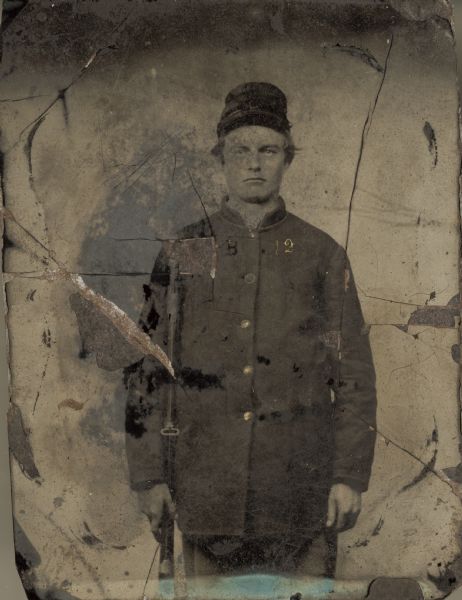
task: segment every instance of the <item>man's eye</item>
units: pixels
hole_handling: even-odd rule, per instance
[[[265,149],[264,152],[265,155],[272,155],[277,154],[277,150],[268,148],[269,149]]]

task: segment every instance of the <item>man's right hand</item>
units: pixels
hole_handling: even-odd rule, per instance
[[[138,500],[141,511],[148,516],[151,526],[151,530],[158,541],[160,537],[160,531],[162,519],[164,512],[169,515],[172,519],[175,518],[176,509],[167,484],[163,483],[154,485],[151,489],[138,492]]]

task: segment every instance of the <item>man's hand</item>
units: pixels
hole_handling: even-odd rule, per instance
[[[326,527],[334,527],[339,531],[344,531],[353,527],[355,524],[361,509],[361,494],[345,484],[338,483],[333,485],[330,491],[328,502],[328,513]]]
[[[158,542],[160,538],[160,530],[162,518],[165,511],[173,520],[176,510],[167,484],[163,483],[155,485],[150,489],[138,492],[138,498],[140,509],[149,519],[151,525],[151,529]]]

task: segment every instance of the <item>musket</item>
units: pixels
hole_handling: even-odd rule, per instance
[[[177,334],[180,300],[179,288],[180,284],[180,262],[182,276],[207,272],[214,278],[216,262],[216,252],[215,241],[213,237],[175,241],[169,249],[169,283],[167,291],[167,313],[168,317],[167,346],[167,354],[171,364],[175,366],[175,341]],[[161,526],[160,543],[159,578],[175,578],[175,597],[182,599],[185,595],[185,573],[180,560],[176,560],[176,554],[181,555],[181,536],[177,537],[177,548],[174,548],[175,523],[168,511],[164,510]],[[163,426],[160,432],[163,440],[164,474],[174,501],[175,479],[175,455],[176,439],[180,432],[176,424],[176,409],[177,375],[168,385],[166,404],[164,415]],[[174,566],[178,572],[174,574]]]
[[[175,415],[176,387],[174,379],[168,385],[166,406],[164,416],[163,426],[160,433],[163,438],[164,472],[167,484],[171,494],[174,499],[174,480],[175,450],[176,438],[179,434],[179,430],[174,423]],[[175,339],[178,319],[179,303],[178,285],[179,281],[179,266],[176,258],[169,258],[169,283],[167,293],[167,307],[168,325],[167,354],[171,364],[174,365]],[[174,569],[174,519],[164,507],[161,523],[161,533],[159,567],[159,578],[172,578]]]

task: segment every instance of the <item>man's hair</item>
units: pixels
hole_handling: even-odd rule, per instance
[[[295,145],[292,138],[290,132],[286,132],[288,133],[283,133],[285,139],[284,150],[285,156],[285,160],[286,164],[290,165],[294,158],[295,154],[299,149]],[[224,164],[224,147],[226,135],[222,135],[218,140],[214,147],[212,148],[211,153],[214,156],[219,159],[222,164]]]

